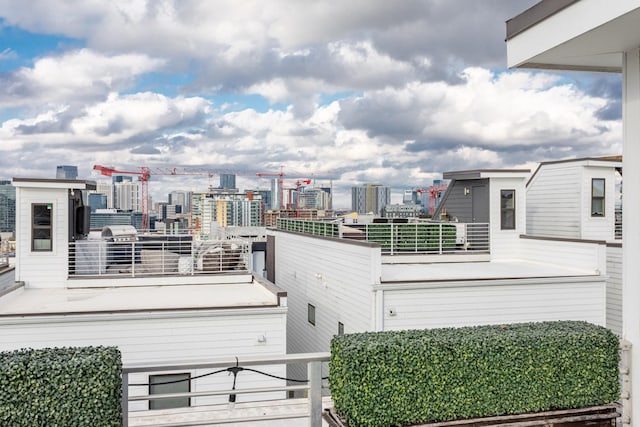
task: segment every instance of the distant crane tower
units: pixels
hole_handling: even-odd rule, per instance
[[[437,202],[442,196],[442,193],[448,189],[448,183],[440,183],[442,184],[431,185],[428,189],[421,188],[414,191],[420,194],[425,193],[429,193],[428,204],[428,209],[427,211],[429,215],[433,215],[435,213]]]
[[[442,184],[433,185],[429,187],[428,213],[432,216],[435,212],[436,208],[436,204],[448,187],[448,183],[440,183]]]
[[[122,170],[111,167],[99,165],[94,165],[92,170],[98,170],[103,176],[124,175],[137,175],[141,184],[141,199],[142,221],[141,227],[143,231],[148,231],[150,226],[149,221],[149,202],[148,181],[152,175],[166,176],[185,175],[208,175],[210,179],[216,173],[200,169],[172,167],[154,167],[140,166],[138,170],[134,171],[128,170]]]

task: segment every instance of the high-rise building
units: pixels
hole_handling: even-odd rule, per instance
[[[140,187],[137,182],[128,182],[119,182],[114,185],[114,208],[125,211],[141,212],[141,194]]]
[[[352,208],[355,212],[364,214],[371,213],[382,216],[384,207],[390,203],[391,196],[390,187],[379,184],[365,184],[358,187],[352,187]]]
[[[15,188],[9,180],[2,180],[0,183],[0,232],[15,232],[16,195]]]
[[[107,199],[107,203],[106,208],[111,209],[115,208],[114,201],[114,185],[108,182],[103,181],[97,183],[96,190],[95,192],[97,193],[106,195]]]
[[[305,188],[300,194],[300,203],[297,205],[301,208],[308,209],[315,209],[324,210],[331,209],[331,205],[330,188]]]
[[[222,189],[229,190],[233,190],[237,188],[236,185],[236,175],[234,174],[220,174],[220,183],[219,188]]]
[[[251,198],[244,194],[220,194],[208,192],[210,193],[194,193],[192,196],[192,223],[191,227],[195,230],[202,236],[206,236],[210,235],[212,223],[216,222],[220,227],[233,226],[257,226],[262,225],[262,201],[257,193],[252,193]]]
[[[104,210],[108,208],[107,204],[108,196],[102,193],[91,193],[88,195],[88,199],[91,212],[94,213],[98,209]]]
[[[113,175],[112,178],[112,182],[113,184],[125,182],[133,182],[133,177],[129,176],[121,175]]]
[[[68,179],[73,180],[77,179],[78,175],[78,170],[77,166],[67,165],[59,165],[56,169],[56,179]]]
[[[176,190],[169,193],[168,198],[168,203],[172,205],[176,205],[180,206],[179,212],[186,213],[190,212],[191,192],[182,190]]]

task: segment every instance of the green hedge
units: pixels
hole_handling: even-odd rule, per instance
[[[0,425],[5,426],[121,426],[121,355],[116,347],[84,347],[82,348],[60,348],[36,350],[29,349],[0,353]]]
[[[351,334],[334,337],[331,344],[330,387],[335,409],[353,427],[391,426],[582,407],[610,403],[619,399],[618,365],[619,361],[618,338],[607,329],[584,322],[565,321],[489,326]]]

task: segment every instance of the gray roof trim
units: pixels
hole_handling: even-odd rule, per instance
[[[506,40],[510,39],[532,27],[576,2],[580,0],[543,0],[516,16],[506,21]]]
[[[573,71],[593,72],[614,73],[622,73],[622,67],[592,66],[566,65],[568,64],[557,64],[539,63],[527,62],[519,65],[513,68],[537,69],[546,70]]]
[[[456,171],[443,172],[443,179],[456,179],[460,180],[465,179],[478,179],[487,178],[482,176],[483,173],[503,173],[507,174],[512,173],[528,173],[532,172],[528,169],[480,169],[476,170]]]

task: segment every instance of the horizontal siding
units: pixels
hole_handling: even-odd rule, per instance
[[[70,322],[68,316],[64,321],[48,318],[40,324],[33,319],[26,323],[0,324],[0,351],[29,347],[34,348],[101,345],[118,347],[122,353],[123,363],[179,362],[186,360],[205,360],[226,357],[286,354],[286,313],[252,314],[247,310],[246,315],[238,314],[226,316],[137,319],[84,320],[80,315],[77,322]],[[243,388],[273,385],[281,385],[281,381],[274,380],[255,374],[244,372],[239,375],[238,386]],[[196,390],[216,388],[221,389],[230,388],[229,375],[223,374],[200,381],[194,386]],[[256,367],[283,377],[286,373],[286,366]],[[193,403],[223,403],[227,401],[227,396],[212,398],[200,398]],[[242,397],[238,401],[260,398],[284,398],[283,392],[271,395]],[[145,374],[132,375],[130,383],[145,383],[148,379]],[[140,395],[148,393],[146,387],[132,387],[131,395]],[[148,405],[145,401],[129,405],[132,410],[146,409]],[[263,335],[267,338],[265,343],[258,343],[258,337]],[[193,375],[202,373],[194,370]]]
[[[520,246],[522,260],[555,265],[596,272],[594,271],[599,270],[603,275],[606,271],[606,253],[605,245],[601,244],[586,242],[576,242],[530,239],[521,239]]]
[[[491,245],[490,250],[492,259],[511,259],[519,257],[519,247],[520,241],[519,236],[525,232],[526,226],[526,199],[525,182],[523,178],[492,178],[489,194],[490,200],[490,233]],[[515,190],[516,204],[516,228],[513,230],[501,230],[501,190]]]
[[[581,185],[580,181],[581,177],[580,168],[570,164],[553,164],[549,165],[542,165],[527,188],[526,197],[527,201],[526,216],[527,220],[526,233],[531,235],[572,238],[579,238],[581,230],[580,225],[580,201],[579,197]]]
[[[598,282],[535,284],[523,284],[471,286],[442,287],[438,288],[384,291],[385,317],[385,330],[398,330],[412,328],[456,327],[463,326],[558,320],[582,320],[603,325],[605,317],[604,306],[604,280]],[[390,310],[394,310],[395,316],[388,315]]]
[[[615,222],[615,171],[613,168],[593,167],[585,167],[583,172],[582,189],[582,204],[583,208],[581,213],[582,223],[582,238],[612,241],[614,240]],[[591,217],[591,187],[593,178],[605,178],[605,217]]]
[[[338,331],[338,322],[343,322],[345,333],[371,330],[373,323],[373,285],[379,283],[381,274],[381,257],[379,248],[356,245],[339,240],[317,238],[307,235],[273,231],[275,239],[275,263],[276,285],[287,291],[288,311],[288,322],[287,331],[288,353],[329,351],[330,340]],[[314,327],[308,321],[307,304],[315,305],[316,322]],[[306,373],[302,367],[292,367],[289,371],[290,376],[306,378]]]
[[[606,313],[607,321],[606,326],[618,335],[622,335],[622,247],[607,247],[607,270]]]
[[[16,267],[16,280],[25,282],[26,286],[51,288],[56,287],[63,287],[67,276],[68,264],[68,189],[47,189],[19,188],[17,192],[16,227],[16,255],[20,262]],[[53,208],[53,252],[31,253],[31,203],[51,203]]]

